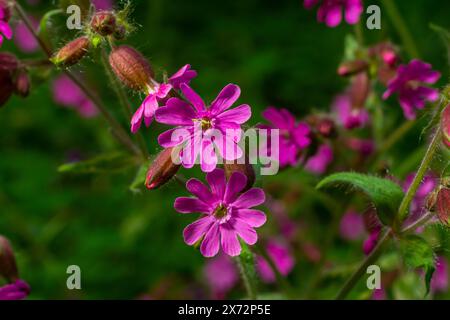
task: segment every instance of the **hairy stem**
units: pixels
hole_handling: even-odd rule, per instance
[[[68,69],[62,70],[83,92],[96,106],[102,115],[110,125],[113,131],[114,136],[126,147],[132,152],[136,154],[141,154],[141,152],[131,139],[127,133],[120,124],[107,109],[100,99],[88,88],[72,73]],[[49,59],[52,54],[51,50],[36,32],[33,27],[26,13],[16,0],[14,3],[14,9],[25,24],[27,28],[38,43]]]
[[[240,272],[243,282],[247,292],[248,298],[252,300],[256,300],[257,298],[257,292],[256,283],[254,275],[254,270],[250,270],[250,269],[246,260],[245,262],[242,254],[235,258],[236,259]]]
[[[410,58],[419,58],[420,56],[419,52],[412,36],[407,26],[396,5],[394,0],[382,0],[383,6],[384,6],[391,21],[398,33],[401,39]]]
[[[381,253],[384,246],[386,244],[392,233],[392,229],[388,229],[383,233],[378,242],[376,246],[372,251],[365,259],[358,268],[347,281],[337,295],[335,299],[340,300],[345,299],[345,298],[358,282],[361,277],[366,273],[367,267],[375,262]]]

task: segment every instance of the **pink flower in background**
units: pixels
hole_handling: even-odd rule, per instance
[[[197,179],[190,179],[186,184],[187,189],[196,197],[180,197],[175,200],[174,207],[179,213],[191,213],[198,212],[203,214],[201,218],[185,228],[183,233],[185,243],[192,246],[201,239],[200,251],[204,257],[211,257],[217,255],[221,246],[223,252],[231,256],[240,255],[241,247],[238,236],[247,244],[252,245],[257,242],[257,232],[253,229],[263,225],[266,221],[266,216],[262,211],[250,208],[263,204],[265,200],[264,190],[257,188],[252,188],[242,194],[239,193],[246,187],[247,178],[242,174],[237,172],[233,173],[227,183],[224,171],[220,169],[216,169],[206,175],[210,189]]]
[[[363,4],[361,0],[304,0],[304,5],[306,9],[310,9],[317,5],[317,4],[321,3],[318,10],[317,14],[317,18],[319,22],[323,22],[329,27],[335,27],[341,23],[342,17],[342,10],[344,13],[345,21],[350,24],[356,24],[359,20],[360,16],[364,9]]]
[[[190,69],[190,65],[185,65],[171,77],[169,79],[167,84],[163,83],[161,84],[152,79],[152,87],[148,86],[148,96],[144,100],[140,107],[135,112],[131,120],[131,132],[135,133],[139,130],[143,119],[147,128],[151,124],[156,110],[159,106],[159,102],[164,100],[172,89],[180,89],[180,84],[189,84],[192,79],[197,76],[197,72]]]
[[[437,71],[433,71],[431,65],[419,60],[415,59],[406,65],[400,65],[397,70],[397,74],[393,79],[389,81],[387,90],[383,93],[383,99],[386,99],[394,93],[398,93],[399,102],[407,119],[415,119],[415,109],[423,109],[426,101],[434,102],[439,98],[439,90],[422,85],[424,84],[434,84],[439,79],[441,74]]]
[[[97,109],[91,100],[88,99],[85,95],[78,87],[68,76],[62,75],[57,78],[53,83],[52,87],[53,91],[53,98],[56,103],[66,107],[73,108],[77,110],[82,117],[90,118],[95,116],[99,113]]]
[[[204,272],[207,280],[211,288],[214,298],[219,299],[223,299],[228,292],[236,285],[239,280],[239,276],[238,271],[235,265],[232,260],[228,255],[220,254],[212,259],[207,261]]]
[[[21,300],[28,296],[30,292],[30,287],[25,281],[21,280],[18,280],[13,283],[0,287],[0,300]]]
[[[176,127],[161,134],[158,138],[159,145],[167,148],[183,144],[184,146],[181,155],[181,161],[184,167],[191,168],[195,164],[196,160],[200,155],[201,171],[210,172],[215,169],[218,161],[215,148],[225,160],[232,160],[239,159],[242,155],[242,151],[237,144],[242,134],[240,125],[246,122],[251,116],[250,105],[244,104],[227,111],[240,96],[240,89],[237,85],[227,84],[208,108],[198,94],[184,83],[180,86],[182,93],[191,104],[177,98],[171,98],[167,101],[166,106],[157,109],[155,117],[158,122],[176,126]],[[172,135],[182,135],[175,140]]]
[[[293,166],[297,164],[300,151],[309,146],[311,142],[310,136],[310,128],[307,123],[301,122],[297,123],[295,118],[287,109],[277,109],[274,107],[269,107],[261,113],[265,119],[270,122],[270,125],[261,125],[260,128],[267,129],[279,129],[279,156],[280,168],[289,165]]]
[[[332,108],[336,112],[339,121],[345,128],[350,129],[358,128],[363,127],[367,125],[369,121],[369,114],[366,109],[360,108],[353,108],[352,105],[351,97],[346,94],[336,96]]]
[[[368,238],[364,241],[363,246],[363,252],[367,255],[371,253],[372,251],[376,246],[377,245],[379,236],[381,232],[381,226],[380,228],[376,228],[370,233]]]
[[[340,224],[340,233],[341,237],[347,240],[355,240],[360,239],[364,235],[365,231],[364,219],[363,219],[362,215],[354,211],[347,211],[342,218]]]
[[[114,0],[91,0],[92,3],[95,7],[96,11],[107,10],[108,10],[112,9]]]
[[[309,158],[305,166],[305,169],[311,172],[319,175],[325,173],[329,165],[333,160],[333,151],[331,147],[329,145],[323,144],[318,149],[315,155]]]
[[[275,266],[279,272],[282,276],[287,276],[292,270],[295,264],[294,258],[291,255],[288,247],[284,245],[274,241],[268,241],[266,247],[267,253],[272,260]],[[258,256],[257,259],[257,269],[263,281],[270,283],[274,282],[276,278],[274,273],[269,263],[264,257]]]
[[[15,33],[14,42],[16,45],[22,52],[27,53],[32,53],[39,49],[38,43],[30,31],[29,31],[24,22],[20,21],[15,25],[14,35]],[[30,20],[34,28],[37,30],[39,26],[39,20],[33,17],[29,17]]]
[[[369,139],[349,138],[346,142],[347,145],[350,149],[359,153],[364,157],[366,157],[370,155],[374,152],[375,148],[375,142]]]
[[[436,269],[432,277],[430,285],[433,292],[443,292],[447,291],[449,283],[448,268],[448,264],[446,258],[442,256],[437,257],[436,265]]]
[[[4,37],[8,39],[9,41],[12,37],[13,33],[11,28],[8,22],[10,18],[11,13],[6,1],[2,0],[0,0],[0,46],[2,45]]]
[[[385,300],[387,296],[386,297],[386,292],[382,287],[381,289],[377,289],[373,290],[372,296],[372,300]]]
[[[432,174],[427,174],[422,181],[411,203],[410,208],[410,213],[408,217],[404,223],[407,225],[413,223],[423,215],[426,211],[425,206],[428,195],[434,190],[437,185],[435,179]],[[415,173],[410,173],[406,178],[403,185],[403,191],[407,192],[414,178]],[[420,231],[421,229],[416,230]]]

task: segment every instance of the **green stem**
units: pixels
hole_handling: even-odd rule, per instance
[[[256,300],[257,298],[257,292],[256,283],[254,275],[254,270],[250,270],[249,266],[248,265],[242,256],[243,255],[239,255],[236,259],[240,272],[243,282],[247,292],[248,298],[252,300]]]
[[[366,273],[367,267],[374,263],[377,259],[381,253],[382,249],[387,242],[390,237],[392,233],[392,229],[387,229],[380,238],[376,246],[372,251],[365,259],[358,268],[347,281],[339,292],[335,299],[340,300],[344,299],[357,283],[362,276]]]
[[[399,12],[394,0],[382,0],[383,6],[384,6],[391,21],[396,29],[398,33],[401,38],[406,50],[411,58],[419,58],[420,56],[419,52],[412,36],[403,18]]]
[[[108,58],[105,50],[102,48],[101,57],[103,66],[108,77],[110,83],[118,98],[127,119],[130,120],[132,116],[132,109],[123,87],[117,81],[113,74],[110,66],[108,62]],[[141,149],[142,153],[147,160],[149,157],[149,153],[143,136],[141,131],[139,131],[136,136]]]
[[[140,149],[136,146],[127,133],[120,124],[111,114],[107,109],[99,98],[90,90],[72,73],[68,69],[62,70],[83,92],[96,106],[100,112],[112,128],[114,134],[117,139],[126,147],[132,152],[136,154],[141,154]],[[27,15],[23,9],[17,1],[14,4],[14,8],[18,14],[25,24],[27,28],[36,40],[49,59],[52,55],[51,50],[36,32],[33,27]]]

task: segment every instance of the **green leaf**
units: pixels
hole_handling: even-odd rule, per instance
[[[391,225],[404,194],[400,186],[393,182],[393,181],[374,176],[351,172],[342,172],[340,173],[333,174],[323,179],[316,187],[319,189],[329,185],[339,185],[344,184],[349,185],[364,192],[373,202],[377,210],[378,216],[385,225]]]
[[[128,155],[124,153],[115,152],[108,154],[103,154],[99,156],[92,158],[88,160],[81,161],[68,163],[62,165],[58,167],[58,172],[63,173],[90,174],[94,173],[117,172],[121,171],[137,164],[137,159]]]
[[[415,235],[409,235],[405,237],[400,239],[400,250],[402,254],[404,261],[406,265],[412,268],[423,268],[425,272],[426,296],[429,292],[430,288],[430,282],[433,274],[435,270],[435,259],[433,250],[430,244],[426,240],[419,236]]]

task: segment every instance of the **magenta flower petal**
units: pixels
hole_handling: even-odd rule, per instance
[[[189,104],[177,98],[170,98],[167,102],[166,106],[158,108],[156,111],[155,117],[158,122],[171,125],[193,125],[193,120],[196,116],[194,111]]]
[[[280,129],[288,129],[290,128],[287,124],[286,118],[284,116],[281,112],[274,107],[268,107],[262,112],[262,116],[268,121],[270,122],[276,127]]]
[[[158,99],[164,99],[172,89],[172,85],[170,84],[160,84],[157,91],[155,93]]]
[[[214,223],[206,234],[202,243],[200,247],[200,250],[203,256],[207,257],[211,257],[215,256],[218,252],[219,251],[220,239],[220,234],[219,225],[218,223]]]
[[[365,228],[364,221],[362,215],[357,213],[353,211],[348,211],[342,218],[340,224],[340,233],[341,237],[347,240],[356,240],[362,237],[364,233]]]
[[[210,211],[211,209],[210,205],[200,200],[195,198],[185,197],[178,197],[175,201],[174,206],[175,210],[176,210],[181,213],[193,213],[197,212],[202,213],[206,213]]]
[[[178,145],[182,143],[191,137],[191,133],[187,130],[185,130],[179,127],[165,131],[158,136],[158,143],[165,148],[172,147]]]
[[[185,84],[180,84],[180,88],[183,94],[196,110],[200,112],[206,110],[206,108],[205,104],[203,100],[192,88]]]
[[[235,213],[235,217],[238,219],[245,221],[252,227],[259,227],[263,225],[266,221],[266,216],[263,211],[252,209],[237,209]]]
[[[209,172],[213,171],[216,167],[218,161],[214,145],[210,140],[203,140],[202,145],[202,154],[201,161],[200,166],[201,164],[201,170],[204,172]]]
[[[238,198],[233,204],[234,207],[239,208],[251,208],[260,205],[265,202],[265,195],[263,190],[259,188],[253,188],[240,195]]]
[[[231,107],[238,98],[239,98],[240,94],[240,89],[237,85],[231,84],[227,84],[229,85],[225,86],[216,98],[211,104],[210,108],[210,112],[215,115],[217,115],[221,113],[225,110]]]
[[[143,112],[145,125],[148,127],[151,123],[154,116],[155,112],[158,107],[158,102],[156,96],[152,95],[150,95],[144,100],[143,104],[144,108],[144,114]]]
[[[1,21],[0,22],[0,33],[2,33],[6,38],[10,40],[12,37],[13,33],[11,28],[7,22]]]
[[[0,300],[21,300],[28,296],[31,290],[30,287],[25,281],[21,280],[18,280],[13,283],[5,285],[1,287],[0,288]]]
[[[186,186],[187,190],[195,196],[200,200],[207,204],[211,204],[212,200],[213,200],[213,196],[211,192],[208,187],[207,187],[201,182],[198,179],[192,178],[187,181]]]
[[[187,139],[185,144],[180,154],[181,161],[184,167],[187,168],[192,168],[196,162],[197,158],[202,150],[201,142],[202,144],[202,138],[201,134],[194,133],[194,134]]]
[[[266,250],[267,248],[267,253],[278,271],[282,276],[287,276],[292,270],[295,264],[294,259],[289,251],[288,247],[272,240],[267,243]],[[263,281],[270,283],[275,281],[276,277],[272,269],[267,260],[262,257],[258,256],[257,261],[257,269]]]
[[[232,260],[226,255],[221,254],[216,257],[212,259],[209,259],[205,268],[205,276],[214,293],[218,296],[214,297],[220,299],[224,297],[222,296],[225,294],[237,284],[239,280],[239,274],[236,266]]]
[[[217,116],[217,120],[218,119],[222,121],[235,123],[240,124],[242,124],[249,120],[251,116],[251,109],[249,105],[244,104],[230,110],[224,112]]]
[[[179,90],[181,84],[189,84],[191,80],[197,76],[197,72],[195,70],[191,70],[191,65],[187,64],[184,66],[173,75],[169,78],[169,83],[172,85],[174,89]]]
[[[237,233],[242,240],[249,245],[254,245],[257,241],[258,237],[256,231],[247,223],[243,220],[237,219],[230,219],[229,223]]]
[[[220,226],[221,243],[223,251],[227,254],[231,256],[236,256],[240,254],[241,252],[241,246],[237,237],[237,234],[233,227],[228,224],[229,223],[225,223]]]
[[[31,53],[36,51],[39,47],[38,43],[31,32],[28,29],[24,22],[20,21],[15,27],[14,34],[14,41],[17,47],[22,51],[26,53]],[[33,17],[29,17],[32,24],[35,30],[37,31],[39,27],[39,20]]]
[[[356,24],[359,20],[360,17],[364,10],[363,4],[362,4],[361,0],[348,0],[346,1],[345,10],[345,19],[348,24]]]
[[[314,156],[310,157],[305,165],[305,169],[313,173],[317,174],[321,174],[325,173],[326,170],[329,165],[333,160],[333,151],[331,147],[325,144],[320,146],[318,150]]]
[[[217,141],[217,138],[214,142],[214,144],[217,148],[221,156],[226,160],[235,160],[241,158],[243,155],[242,149],[239,146],[234,139],[227,136],[223,136],[221,140],[223,141]]]
[[[210,186],[212,193],[219,199],[223,199],[226,187],[226,181],[225,174],[224,170],[220,169],[216,169],[206,175],[206,179],[208,182]]]
[[[247,183],[247,177],[243,174],[238,172],[234,172],[231,176],[226,186],[226,188],[223,199],[225,203],[229,204],[235,201],[237,197],[238,193],[240,193],[245,187]]]
[[[206,216],[190,224],[184,229],[183,234],[184,240],[186,244],[191,245],[195,244],[198,240],[206,234],[214,223],[214,219],[210,216]]]
[[[131,122],[131,132],[135,134],[139,129],[141,125],[142,121],[144,117],[144,112],[145,106],[143,105],[141,105],[136,111],[132,117]]]

